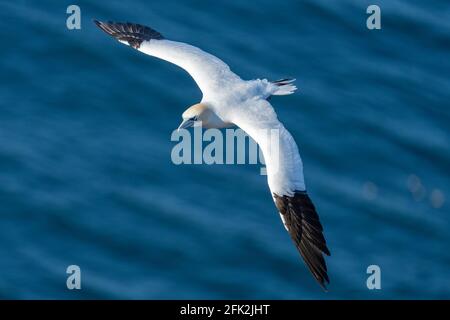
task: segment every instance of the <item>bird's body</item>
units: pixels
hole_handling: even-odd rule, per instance
[[[323,253],[329,255],[329,251],[322,233],[322,226],[313,204],[307,194],[303,174],[303,166],[297,146],[292,136],[278,119],[275,111],[267,99],[274,95],[284,95],[293,93],[296,89],[290,78],[273,82],[263,79],[245,81],[238,76],[220,59],[189,44],[167,40],[155,30],[138,24],[110,22],[106,23],[95,21],[98,27],[118,40],[144,53],[173,63],[184,69],[193,77],[203,94],[202,100],[186,110],[183,114],[183,121],[179,128],[186,128],[200,123],[205,128],[222,128],[236,125],[242,129],[257,142],[263,153],[267,169],[268,184],[284,225],[313,275],[324,288],[329,281]]]

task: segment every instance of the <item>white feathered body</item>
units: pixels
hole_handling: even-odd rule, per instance
[[[281,90],[281,94],[290,94],[296,88],[292,86],[286,90],[265,79],[260,79],[245,81],[231,71],[229,67],[220,59],[195,47],[188,44],[167,40],[152,40],[143,43],[139,50],[145,53],[176,64],[184,69],[192,76],[199,86],[203,94],[202,103],[209,104],[223,124],[218,123],[217,127],[226,127],[228,123],[232,123],[240,127],[256,141],[262,150],[265,159],[269,186],[272,192],[281,195],[291,195],[296,191],[306,190],[303,175],[303,167],[296,143],[291,135],[279,121],[273,107],[266,99]],[[278,142],[279,152],[271,152],[271,146]],[[273,141],[270,135],[279,135],[278,141]]]
[[[202,110],[202,114],[208,113],[208,126],[220,128],[234,124],[241,128],[257,142],[263,153],[267,171],[268,182],[272,195],[285,227],[314,277],[324,287],[329,281],[326,264],[322,254],[330,255],[322,231],[322,227],[314,206],[306,192],[303,174],[303,166],[296,143],[291,135],[279,120],[272,106],[267,100],[271,95],[285,95],[293,93],[296,88],[292,83],[294,79],[285,79],[271,82],[266,79],[260,79],[245,81],[238,76],[220,59],[195,47],[188,44],[167,40],[158,32],[148,27],[138,24],[95,21],[97,26],[120,41],[144,53],[173,63],[184,69],[193,77],[203,94],[201,103],[193,106],[183,113],[183,123],[195,123],[199,117],[199,113],[191,115],[191,111]]]

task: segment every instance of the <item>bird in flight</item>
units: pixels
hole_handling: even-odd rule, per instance
[[[330,255],[323,233],[323,229],[314,205],[307,193],[303,173],[303,166],[296,142],[280,121],[268,100],[271,96],[292,94],[296,89],[292,79],[284,79],[276,81],[261,79],[246,81],[231,71],[228,65],[218,58],[195,47],[188,44],[165,39],[160,33],[149,27],[132,23],[101,22],[94,19],[95,24],[102,30],[115,38],[120,42],[146,54],[165,60],[179,66],[190,74],[203,93],[202,101],[190,107],[182,114],[182,122],[179,129],[200,125],[206,128],[223,128],[236,125],[242,129],[257,142],[264,155],[270,191],[283,223],[299,252],[313,276],[324,289],[329,282],[326,263],[323,255]],[[267,133],[268,131],[277,133],[277,140]]]

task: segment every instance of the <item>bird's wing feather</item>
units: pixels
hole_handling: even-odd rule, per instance
[[[121,42],[130,46],[144,53],[167,61],[177,65],[187,71],[196,82],[205,97],[209,97],[231,85],[242,80],[230,70],[229,66],[220,59],[193,46],[185,43],[167,40],[158,32],[148,27],[142,25],[129,23],[101,22],[95,20],[96,25],[101,29]]]
[[[249,101],[234,112],[232,121],[241,128],[257,142],[263,153],[267,171],[269,188],[285,227],[289,233],[310,271],[323,288],[329,281],[326,265],[323,254],[329,255],[330,253],[327,247],[319,217],[314,206],[306,192],[303,174],[303,167],[297,145],[292,136],[279,121],[270,103],[265,100],[258,99]]]
[[[297,146],[292,136],[278,119],[276,114],[271,104],[266,100],[256,98],[248,100],[237,108],[231,108],[229,115],[233,123],[241,128],[257,142],[263,153],[267,171],[269,186],[272,192],[282,195],[292,195],[294,190],[305,190],[302,161],[299,154]]]

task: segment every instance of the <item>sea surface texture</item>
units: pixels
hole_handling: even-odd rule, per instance
[[[381,30],[369,30],[366,25],[368,1],[346,0],[234,1],[75,1],[81,10],[81,30],[69,30],[66,26],[67,8],[73,1],[0,1],[0,299],[160,299],[181,298],[204,299],[417,299],[450,298],[450,4],[448,0],[418,1],[380,0]],[[171,133],[180,125],[182,111],[201,100],[201,92],[188,74],[174,65],[143,54],[115,41],[96,27],[92,19],[143,23],[161,32],[166,38],[190,43],[221,58],[243,79],[295,77],[299,90],[293,95],[270,99],[281,120],[297,141],[302,157],[307,188],[321,218],[331,255],[327,260],[330,279],[329,292],[324,292],[311,276],[281,222],[259,164],[174,164],[170,155],[177,142],[171,140]],[[70,264],[81,268],[81,290],[68,290],[66,283]],[[368,266],[379,266],[381,289],[367,288]]]

